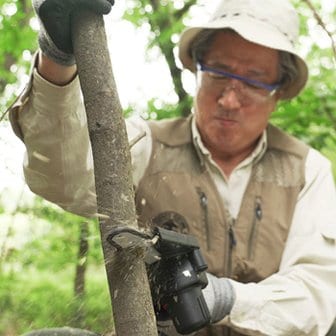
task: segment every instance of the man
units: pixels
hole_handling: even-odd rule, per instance
[[[294,49],[298,31],[298,18],[292,6],[286,0],[222,0],[208,23],[187,29],[180,38],[179,56],[184,66],[195,73],[197,84],[194,102],[194,114],[190,118],[148,123],[141,120],[127,120],[128,137],[133,139],[145,130],[147,135],[132,147],[133,181],[136,188],[136,205],[141,225],[152,223],[197,236],[209,268],[209,284],[203,292],[212,317],[212,325],[200,331],[196,335],[326,335],[336,315],[336,197],[330,163],[317,152],[269,124],[268,120],[278,101],[295,97],[305,85],[308,73],[307,66]],[[35,8],[43,24],[39,40],[41,49],[27,90],[10,111],[13,128],[26,144],[27,156],[24,166],[26,179],[32,190],[69,211],[88,216],[95,213],[93,169],[85,118],[71,46],[69,22],[64,19],[74,9],[54,7],[57,0],[36,1]],[[91,9],[106,14],[109,3],[105,0],[90,2]],[[87,6],[87,0],[77,0],[76,5]],[[56,26],[65,27],[60,34]],[[55,8],[62,11],[54,16]]]

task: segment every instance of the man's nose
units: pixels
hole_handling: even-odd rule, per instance
[[[218,99],[218,104],[226,108],[235,109],[242,107],[239,99],[239,92],[237,91],[236,90],[235,86],[231,86],[222,91],[222,92]]]

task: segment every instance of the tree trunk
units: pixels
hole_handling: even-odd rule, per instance
[[[114,226],[128,226],[137,227],[136,213],[135,209],[131,170],[131,160],[125,125],[113,75],[107,44],[103,18],[92,13],[82,12],[73,19],[73,37],[74,51],[87,115],[89,132],[94,160],[95,180],[101,237],[113,310],[116,332],[118,336],[156,336],[157,332],[147,276],[144,263],[139,255],[125,251],[115,252],[107,242],[108,235]]]
[[[85,318],[84,306],[85,286],[85,276],[87,265],[87,259],[89,247],[88,241],[89,231],[89,226],[87,221],[81,223],[79,239],[79,245],[75,276],[74,285],[74,293],[76,308],[74,320],[76,327],[83,327]]]
[[[74,287],[74,293],[75,297],[80,297],[84,295],[85,291],[85,274],[87,262],[88,248],[89,250],[88,240],[89,230],[87,222],[82,222],[80,230],[79,243],[78,256],[76,268]]]

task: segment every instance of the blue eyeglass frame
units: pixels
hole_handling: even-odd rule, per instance
[[[197,66],[197,70],[205,72],[208,72],[224,76],[232,79],[236,79],[238,80],[257,87],[265,89],[270,92],[271,92],[278,89],[281,85],[281,83],[270,84],[266,84],[262,82],[255,80],[247,78],[246,77],[234,74],[221,70],[215,69],[211,67],[209,67],[198,61]]]

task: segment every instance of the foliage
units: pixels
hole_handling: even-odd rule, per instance
[[[318,25],[318,21],[312,17],[311,9],[307,6],[306,1],[294,1],[300,14],[301,26],[301,34],[306,37],[303,41],[308,52],[306,58],[309,68],[310,78],[305,89],[299,96],[292,100],[280,103],[271,120],[278,126],[301,139],[323,153],[336,165],[335,156],[332,149],[336,146],[336,87],[334,83],[334,70],[336,62],[336,56],[333,52],[329,38],[327,33]],[[326,23],[331,22],[336,14],[336,6],[329,12],[322,12],[322,5],[320,1],[314,1],[313,4],[316,11],[316,15],[322,15]],[[335,34],[336,28],[331,25],[327,25]],[[306,36],[312,35],[310,39]]]
[[[25,272],[2,275],[0,277],[1,284],[0,289],[0,335],[18,335],[30,330],[48,327],[57,327],[66,325],[74,327],[80,327],[100,333],[105,334],[113,329],[112,316],[109,300],[106,277],[102,275],[105,269],[101,268],[90,268],[90,275],[87,281],[87,294],[84,302],[78,302],[74,299],[72,291],[71,270],[67,269],[57,272],[52,272],[46,268],[45,270],[30,268],[25,268]],[[76,320],[79,310],[86,316],[84,324],[78,325]]]
[[[42,219],[51,224],[43,233],[37,237],[33,238],[20,248],[12,249],[1,265],[0,280],[0,335],[19,334],[34,329],[67,325],[96,331],[104,334],[113,329],[112,316],[106,276],[103,261],[98,228],[95,221],[89,221],[90,230],[88,262],[89,266],[86,276],[86,291],[83,298],[76,298],[74,294],[74,287],[75,268],[77,261],[78,243],[80,223],[85,219],[66,212],[42,200],[37,198],[34,207],[17,210],[29,217],[32,228],[37,219]]]
[[[8,106],[13,99],[13,93],[22,84],[20,79],[30,66],[30,58],[33,51],[37,48],[36,33],[32,28],[32,23],[33,11],[31,5],[30,0],[0,0],[0,28],[1,32],[0,37],[0,92],[3,96],[0,95],[0,102],[2,106]]]
[[[151,31],[150,39],[148,43],[148,48],[158,47],[165,59],[169,68],[175,91],[178,97],[178,111],[179,115],[186,116],[190,113],[190,99],[182,84],[182,72],[175,59],[174,52],[175,45],[174,40],[180,34],[184,28],[183,20],[186,16],[187,11],[196,3],[196,0],[185,0],[182,7],[181,1],[137,0],[128,0],[124,18],[130,21],[137,27],[148,25]],[[149,103],[148,107],[150,110],[151,106]],[[157,111],[154,111],[157,116]]]
[[[80,233],[80,225],[85,219],[79,216],[73,215],[47,203],[39,198],[37,198],[33,207],[24,209],[20,208],[20,212],[26,214],[30,217],[33,223],[35,218],[42,218],[52,224],[47,232],[45,232],[44,236],[38,240],[31,242],[23,255],[20,256],[24,266],[34,265],[38,268],[43,269],[49,268],[52,271],[60,271],[68,265],[73,266],[76,262],[78,246],[78,240]],[[100,247],[99,232],[95,221],[89,221],[91,233],[90,236],[90,254],[91,262],[97,265],[101,264],[102,258]],[[49,256],[53,256],[52,264],[41,252],[41,247],[48,252]],[[13,258],[18,257],[14,255]]]
[[[184,112],[187,108],[189,112],[192,103],[192,99],[189,95],[182,103],[176,104],[171,104],[163,103],[159,98],[153,98],[147,101],[147,106],[146,110],[141,112],[140,116],[144,119],[149,120],[151,119],[158,120],[169,118],[180,117]],[[136,106],[129,106],[124,112],[124,117],[132,116],[135,110],[137,110]]]

